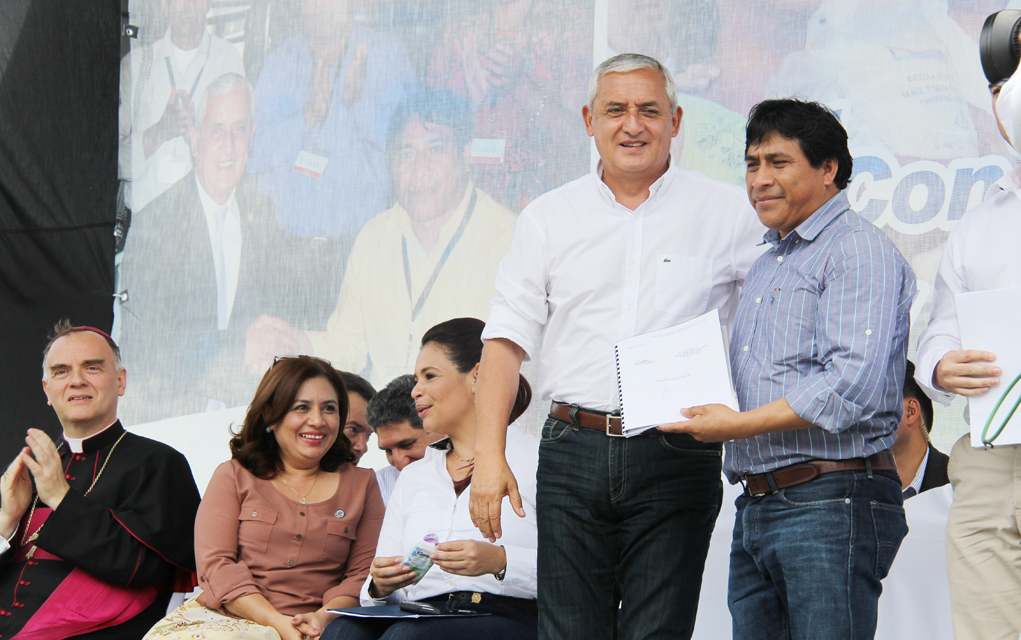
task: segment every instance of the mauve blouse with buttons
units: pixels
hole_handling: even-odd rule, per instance
[[[340,596],[358,597],[360,589],[368,576],[384,514],[384,507],[373,471],[348,465],[343,468],[337,491],[330,500],[304,505],[283,495],[269,481],[257,478],[236,461],[232,460],[220,465],[214,473],[200,505],[195,523],[195,550],[200,589],[199,603],[211,609],[222,609],[224,604],[246,595],[261,593],[281,614],[292,615],[317,610],[323,603]]]

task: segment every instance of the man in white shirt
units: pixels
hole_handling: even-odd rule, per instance
[[[362,227],[349,256],[338,303],[325,331],[303,332],[274,317],[262,317],[249,338],[247,360],[253,370],[262,370],[279,353],[303,353],[326,358],[341,368],[362,373],[377,387],[413,369],[423,335],[430,327],[454,317],[486,317],[500,260],[509,247],[515,216],[472,183],[469,169],[472,135],[471,114],[466,101],[444,91],[423,91],[406,100],[395,112],[388,138],[388,155],[397,201],[393,207],[380,213]],[[380,313],[380,300],[386,301],[386,313]]]
[[[126,196],[126,203],[135,213],[187,174],[193,168],[188,136],[194,122],[194,103],[214,79],[228,72],[244,74],[242,59],[234,46],[222,38],[209,34],[206,28],[208,0],[161,0],[160,5],[169,25],[166,34],[150,46],[136,49],[122,61],[119,115],[119,177],[131,181]]]
[[[1002,445],[981,449],[972,448],[968,433],[953,446],[947,472],[954,489],[954,499],[947,526],[947,558],[955,636],[960,640],[1014,638],[1021,634],[1021,533],[1016,514],[1021,505],[1017,488],[1021,482],[1021,445]],[[948,238],[937,274],[929,324],[918,342],[916,380],[933,400],[948,405],[956,393],[968,397],[986,393],[1000,393],[1001,371],[993,352],[962,350],[955,299],[957,293],[1021,287],[1021,255],[1014,243],[1021,234],[1021,166],[997,180],[981,204],[966,212]],[[1021,73],[1016,71],[1004,85],[991,85],[995,111],[1002,135],[1016,148],[1020,147],[1015,127],[1021,122]]]
[[[122,415],[136,423],[249,402],[260,375],[246,375],[243,366],[245,332],[264,311],[284,314],[283,307],[300,283],[282,273],[283,268],[267,259],[270,254],[287,251],[287,241],[274,222],[272,203],[254,187],[254,180],[244,174],[254,128],[254,93],[248,81],[232,72],[214,80],[197,102],[197,124],[189,136],[196,169],[137,214],[127,239],[121,265],[122,315],[121,339],[136,381],[122,407]]]
[[[427,446],[443,437],[424,430],[422,420],[417,411],[411,392],[416,383],[413,375],[407,374],[396,378],[374,396],[366,412],[367,419],[376,435],[379,448],[384,451],[390,466],[377,471],[377,479],[384,502],[387,503],[400,472],[412,462],[422,459],[425,455]]]
[[[510,251],[501,264],[486,330],[476,401],[479,426],[471,504],[473,521],[491,542],[502,535],[499,501],[508,494],[518,516],[525,516],[505,451],[506,426],[515,394],[519,368],[526,358],[539,357],[539,394],[554,403],[542,431],[538,471],[539,591],[540,638],[691,638],[709,537],[721,504],[721,447],[653,429],[633,438],[622,438],[613,344],[623,338],[673,326],[717,307],[726,332],[732,322],[741,283],[761,249],[764,230],[741,190],[677,168],[670,161],[670,145],[682,122],[672,76],[658,61],[643,55],[620,54],[599,65],[590,79],[588,104],[581,109],[588,135],[593,136],[602,161],[595,172],[542,196],[523,211],[516,225]]]

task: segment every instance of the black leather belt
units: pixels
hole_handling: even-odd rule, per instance
[[[553,401],[550,408],[550,415],[558,419],[576,424],[582,427],[603,432],[609,436],[623,437],[621,416],[605,412],[585,409],[572,405],[564,404]]]
[[[457,591],[423,600],[423,601],[432,604],[443,604],[455,602],[468,608],[472,605],[502,605],[525,613],[537,618],[537,600],[497,595],[483,592]]]
[[[748,475],[743,478],[746,494],[753,497],[757,497],[774,493],[768,479],[768,475],[772,478],[777,490],[805,483],[821,475],[841,471],[863,471],[867,470],[866,457],[841,460],[812,460],[792,465],[764,473]],[[892,452],[888,450],[872,455],[867,459],[874,471],[897,471],[896,461]]]

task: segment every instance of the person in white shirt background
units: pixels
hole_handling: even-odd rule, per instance
[[[953,446],[947,472],[955,493],[947,526],[947,560],[955,635],[958,640],[1017,638],[1021,631],[1021,532],[1017,518],[1021,481],[1021,445],[1003,445],[981,449],[972,448],[968,433]],[[1021,167],[1017,167],[994,184],[983,202],[966,213],[948,237],[936,279],[929,324],[919,340],[915,379],[931,399],[947,406],[956,394],[968,397],[999,391],[1001,370],[993,352],[962,349],[955,299],[957,293],[1021,287],[1021,254],[1014,243],[1021,234]],[[1021,74],[1016,71],[1004,84],[991,85],[994,108],[1002,135],[1017,149],[1018,145],[1017,125],[1021,122]]]
[[[416,384],[414,375],[406,374],[393,380],[373,397],[366,411],[366,418],[377,439],[377,446],[385,453],[389,466],[377,471],[377,479],[384,502],[387,503],[400,472],[414,461],[422,459],[425,455],[427,446],[444,437],[425,430],[411,394]]]
[[[425,333],[415,368],[414,402],[426,430],[448,436],[428,449],[424,458],[405,467],[390,498],[370,574],[361,592],[362,605],[415,601],[436,604],[447,603],[492,614],[484,617],[423,619],[402,622],[341,618],[333,622],[322,635],[323,640],[418,639],[473,640],[477,638],[536,639],[536,565],[535,476],[538,443],[534,437],[523,435],[514,424],[508,427],[508,454],[513,469],[522,480],[521,492],[528,517],[508,522],[500,546],[485,541],[469,519],[467,489],[474,470],[476,425],[475,393],[484,322],[473,318],[457,318],[437,325]],[[435,563],[415,585],[416,574],[402,561],[427,534],[435,534],[440,541],[431,557]],[[526,379],[519,377],[515,416],[524,411],[532,396]]]
[[[412,369],[420,338],[428,328],[450,317],[467,316],[485,319],[499,262],[508,249],[515,219],[512,213],[471,182],[470,153],[473,138],[469,104],[448,92],[427,89],[413,95],[398,107],[389,126],[387,152],[396,203],[367,222],[359,233],[348,258],[343,284],[326,331],[303,331],[269,315],[262,317],[249,335],[247,361],[252,370],[263,370],[277,353],[315,354],[366,377],[378,387]],[[380,313],[379,300],[387,301],[386,313]]]

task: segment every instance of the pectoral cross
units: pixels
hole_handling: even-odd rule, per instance
[[[23,546],[34,542],[39,536],[39,532],[38,530],[30,536],[23,544]],[[37,547],[37,546],[33,543],[26,556],[26,560],[31,560],[33,557]]]

